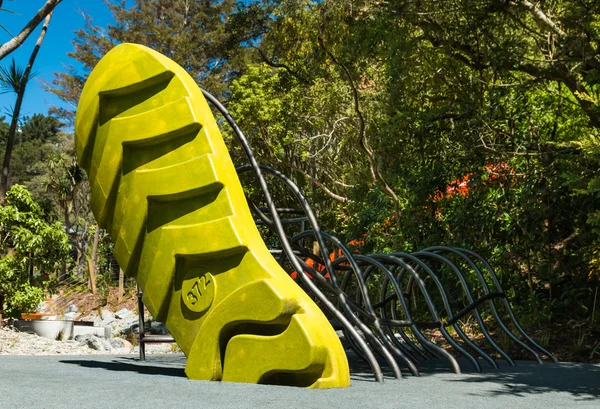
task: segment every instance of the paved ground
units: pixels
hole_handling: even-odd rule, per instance
[[[327,390],[311,390],[287,387],[195,381],[188,380],[184,374],[185,356],[170,354],[149,357],[147,362],[140,362],[135,355],[115,356],[0,356],[0,409],[23,408],[165,408],[355,408],[485,408],[600,408],[600,365],[576,364],[549,364],[539,365],[529,362],[519,362],[517,367],[503,367],[498,370],[487,369],[481,374],[468,374],[456,375],[440,369],[427,371],[420,377],[406,376],[401,380],[388,379],[382,384],[375,383],[358,361],[352,359],[352,385],[349,389]]]

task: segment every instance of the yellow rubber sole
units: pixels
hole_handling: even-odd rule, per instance
[[[115,244],[115,257],[127,275],[135,278],[143,291],[143,300],[151,314],[166,325],[187,357],[186,374],[193,379],[290,385],[323,388],[349,386],[349,371],[346,356],[338,337],[322,312],[273,259],[260,236],[247,205],[238,177],[216,123],[204,97],[192,78],[176,63],[149,48],[133,44],[121,44],[113,49],[98,63],[87,80],[80,99],[75,126],[76,148],[79,164],[88,174],[92,191],[91,206],[100,227],[108,230]]]

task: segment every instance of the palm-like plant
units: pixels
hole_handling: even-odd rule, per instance
[[[26,86],[30,79],[36,75],[31,72],[32,68],[48,27],[52,14],[50,11],[45,20],[44,25],[25,69],[23,69],[17,65],[14,58],[8,68],[4,67],[0,67],[0,88],[5,92],[15,92],[17,96],[12,115],[11,125],[9,130],[0,180],[0,201],[3,202],[8,186],[8,180],[10,163],[20,111]]]
[[[26,69],[17,65],[17,64],[13,57],[11,64],[7,67],[0,67],[0,94],[14,92],[18,98],[22,88],[23,90],[23,94],[27,83],[30,81],[28,80],[32,78],[37,74],[33,73],[28,77],[26,77]],[[18,122],[20,114],[20,104],[18,104],[18,110],[16,104],[11,113],[11,109],[7,109],[7,114],[13,117],[13,121]],[[14,131],[12,131],[12,125],[9,131],[7,140],[15,139],[16,127]]]
[[[7,67],[0,67],[0,89],[1,89],[0,93],[5,94],[3,93],[13,92],[17,95],[23,86],[24,87],[29,80],[37,75],[37,73],[30,73],[27,79],[25,77],[25,68],[18,66],[14,58],[12,58],[11,64]]]
[[[13,57],[11,64],[7,67],[0,67],[0,94],[4,94],[13,92],[18,96],[20,92],[21,88],[23,88],[23,94],[25,88],[29,81],[37,75],[37,72],[30,73],[26,78],[26,69],[18,65]],[[7,114],[12,117],[16,116],[19,121],[20,112],[15,112],[15,109],[7,109]]]

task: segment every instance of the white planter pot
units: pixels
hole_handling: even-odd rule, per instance
[[[56,339],[60,337],[63,340],[70,339],[73,335],[73,321],[53,320],[55,321],[45,320],[17,320],[15,322],[15,326],[19,331],[33,333],[39,336],[51,339]]]

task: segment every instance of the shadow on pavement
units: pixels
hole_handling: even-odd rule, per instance
[[[91,359],[61,360],[60,363],[75,365],[87,368],[98,368],[112,371],[127,372],[134,372],[146,375],[159,375],[179,377],[186,377],[183,367],[152,365],[152,362],[142,361],[132,358],[122,358],[109,361]]]
[[[454,375],[444,361],[431,361],[420,367],[422,381],[426,383],[429,376],[444,375],[441,382],[464,383],[490,383],[494,385],[482,389],[486,392],[473,392],[473,396],[498,397],[507,395],[514,396],[523,396],[556,392],[567,393],[581,400],[589,401],[600,399],[600,365],[571,363],[545,363],[539,366],[536,362],[519,361],[515,367],[510,367],[501,361],[497,362],[502,366],[497,370],[483,364],[483,373],[474,373],[467,363],[459,360],[461,366],[467,373]],[[133,357],[122,357],[110,359],[67,359],[59,361],[65,364],[123,372],[134,372],[147,375],[159,375],[177,377],[184,377],[185,355],[160,357],[154,356],[146,362]],[[349,351],[348,356],[352,381],[376,382],[369,366],[353,353]],[[393,379],[393,372],[381,361],[385,379]],[[403,369],[403,378],[412,377],[408,371]]]
[[[518,362],[517,367],[502,367],[497,370],[489,369],[482,373],[473,376],[456,378],[451,382],[460,382],[473,383],[490,382],[498,385],[497,389],[492,389],[486,392],[485,396],[500,396],[504,395],[521,396],[554,392],[565,392],[584,400],[594,400],[600,398],[600,365],[571,363],[562,363],[558,364],[546,363],[539,365],[533,362]]]
[[[97,358],[83,359],[66,359],[58,362],[71,365],[76,365],[87,368],[95,368],[123,372],[125,371],[151,375],[159,375],[181,377],[186,377],[184,370],[186,360],[185,356],[154,355],[146,361],[141,361],[136,357],[120,357],[109,360]],[[348,352],[348,357],[351,375],[352,380],[371,382],[376,382],[374,377],[368,364],[363,361],[352,352]],[[385,379],[393,379],[393,372],[381,362]],[[403,370],[403,374],[408,373]]]
[[[346,350],[350,371],[351,380],[371,382],[377,383],[371,368],[368,363],[363,360],[352,350]],[[383,360],[379,361],[385,379],[394,379],[393,371],[389,368]],[[403,368],[403,374],[407,374],[406,373]]]
[[[473,367],[465,359],[458,359],[464,374],[454,374],[445,360],[434,360],[426,362],[418,367],[422,378],[444,374],[444,382],[479,383],[494,383],[480,396],[500,396],[504,395],[521,396],[554,392],[568,393],[580,400],[595,400],[600,398],[600,365],[573,363],[563,363],[557,364],[546,362],[540,365],[532,361],[518,361],[517,366],[511,367],[502,361],[497,361],[500,369],[494,369],[481,360],[483,371],[479,373],[474,372]],[[351,351],[348,355],[352,380],[369,381],[375,381],[369,366]],[[386,366],[384,362],[380,362],[386,379],[393,379],[393,374]],[[403,378],[412,377],[409,371],[403,368]]]

